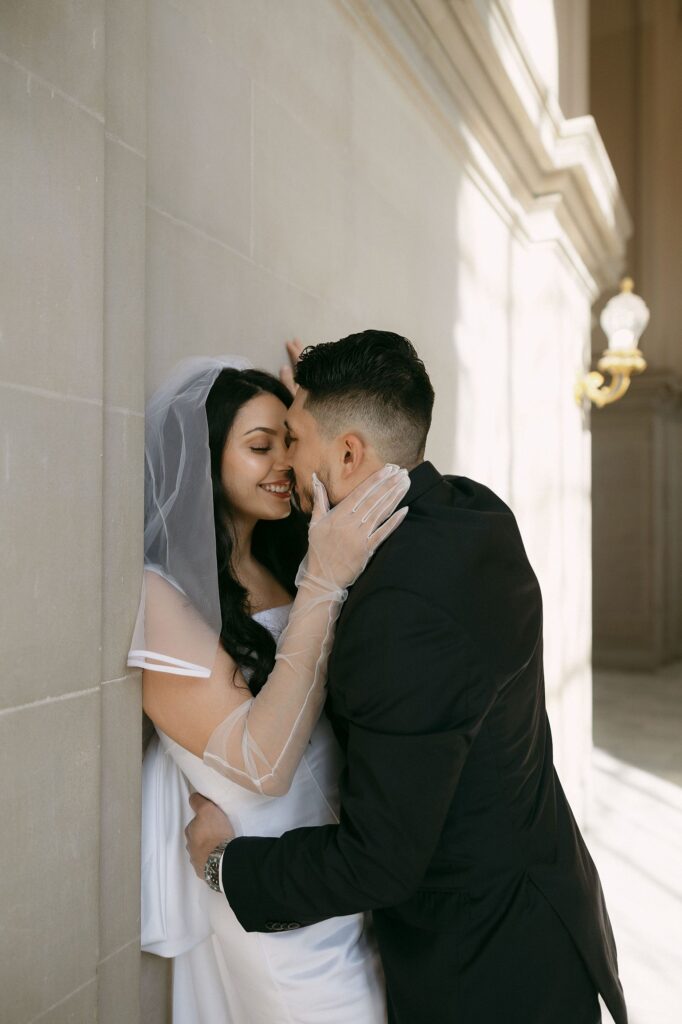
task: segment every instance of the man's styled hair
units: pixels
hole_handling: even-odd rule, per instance
[[[382,460],[410,468],[422,461],[433,408],[434,392],[424,365],[410,341],[395,333],[378,330],[366,330],[334,342],[309,346],[302,354],[295,370],[295,381],[308,392],[305,407],[315,418],[323,438],[330,440],[347,431],[357,431],[372,445]]]

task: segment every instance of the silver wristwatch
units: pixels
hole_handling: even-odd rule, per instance
[[[220,883],[220,866],[222,855],[229,842],[228,838],[217,845],[209,855],[204,868],[204,876],[205,880],[211,889],[217,892],[221,892]]]

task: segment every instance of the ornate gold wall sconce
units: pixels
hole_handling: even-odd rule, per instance
[[[600,323],[608,340],[608,346],[598,363],[598,371],[590,372],[578,380],[575,392],[576,401],[581,406],[587,399],[599,408],[619,400],[628,390],[632,376],[643,372],[648,366],[638,346],[639,338],[648,324],[650,313],[645,301],[633,292],[634,284],[631,278],[626,277],[621,282],[620,294],[610,299],[601,313]],[[611,382],[606,386],[603,373],[611,373]]]

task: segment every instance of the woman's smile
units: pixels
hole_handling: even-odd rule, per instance
[[[269,483],[261,484],[259,486],[274,497],[283,500],[288,500],[291,496],[291,480],[285,479]]]

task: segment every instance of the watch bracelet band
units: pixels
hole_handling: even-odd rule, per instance
[[[208,856],[204,869],[204,878],[211,889],[217,892],[221,892],[219,874],[222,855],[230,840],[224,840],[215,847]]]

